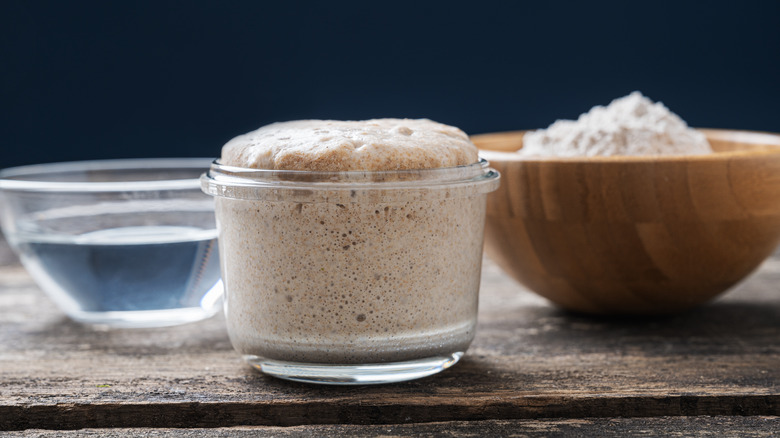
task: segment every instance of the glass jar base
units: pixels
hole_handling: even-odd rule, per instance
[[[379,384],[401,382],[426,377],[442,371],[450,367],[459,361],[465,352],[455,352],[448,355],[441,355],[409,361],[365,364],[337,364],[303,363],[280,361],[264,358],[253,355],[243,355],[244,360],[257,369],[268,375],[287,380],[310,383],[334,385],[356,385]]]

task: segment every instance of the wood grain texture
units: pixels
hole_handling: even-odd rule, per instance
[[[0,267],[7,266],[19,263],[18,259],[9,246],[6,241],[2,233],[0,233]]]
[[[780,415],[780,285],[780,261],[771,258],[758,274],[717,302],[675,317],[618,319],[584,317],[563,312],[509,280],[493,263],[485,262],[477,338],[461,363],[437,376],[405,383],[372,387],[320,387],[277,380],[260,374],[244,364],[230,347],[221,317],[176,328],[131,330],[88,327],[69,321],[50,303],[19,266],[0,268],[0,430],[40,429],[214,427],[243,426],[294,426],[320,424],[390,424],[547,418]]]
[[[489,134],[472,137],[492,166],[501,173],[501,187],[487,198],[486,253],[517,281],[568,310],[608,314],[647,314],[679,312],[704,303],[736,284],[756,268],[780,242],[780,135],[732,131],[704,130],[716,154],[690,157],[611,157],[523,159],[513,152],[522,147],[522,132]]]
[[[35,430],[6,433],[6,437],[103,437],[108,438],[134,436],[155,437],[221,437],[225,438],[240,437],[323,437],[328,436],[351,437],[379,437],[388,438],[413,436],[418,437],[559,437],[577,436],[621,437],[632,436],[645,437],[668,436],[703,437],[738,437],[743,438],[776,436],[776,431],[780,430],[780,417],[720,417],[611,418],[606,420],[597,418],[552,420],[494,420],[467,422],[444,422],[398,425],[319,425],[288,427],[242,427],[203,429],[84,429],[76,431],[57,431]]]

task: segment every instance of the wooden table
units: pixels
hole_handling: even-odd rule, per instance
[[[243,363],[230,346],[221,317],[176,328],[131,330],[90,327],[71,322],[50,302],[2,246],[0,274],[0,435],[7,436],[170,436],[318,436],[336,434],[344,436],[449,436],[646,435],[771,436],[780,432],[780,258],[767,260],[758,273],[715,303],[682,315],[662,318],[596,319],[564,313],[514,283],[487,260],[484,268],[478,334],[466,357],[456,366],[436,376],[406,383],[369,387],[325,387],[286,382],[261,375]]]

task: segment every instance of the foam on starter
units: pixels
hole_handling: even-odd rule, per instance
[[[303,120],[275,123],[236,137],[227,143],[222,149],[222,163],[233,166],[264,169],[322,171],[367,171],[438,168],[469,164],[477,161],[477,150],[466,134],[458,128],[424,119],[375,119],[363,121]]]

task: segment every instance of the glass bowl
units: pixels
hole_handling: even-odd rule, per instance
[[[211,158],[170,158],[91,161],[34,165],[0,170],[0,221],[6,238],[36,282],[67,315],[80,322],[126,327],[155,327],[181,324],[209,318],[220,309],[222,293],[213,200],[200,191],[199,177],[209,166]]]

